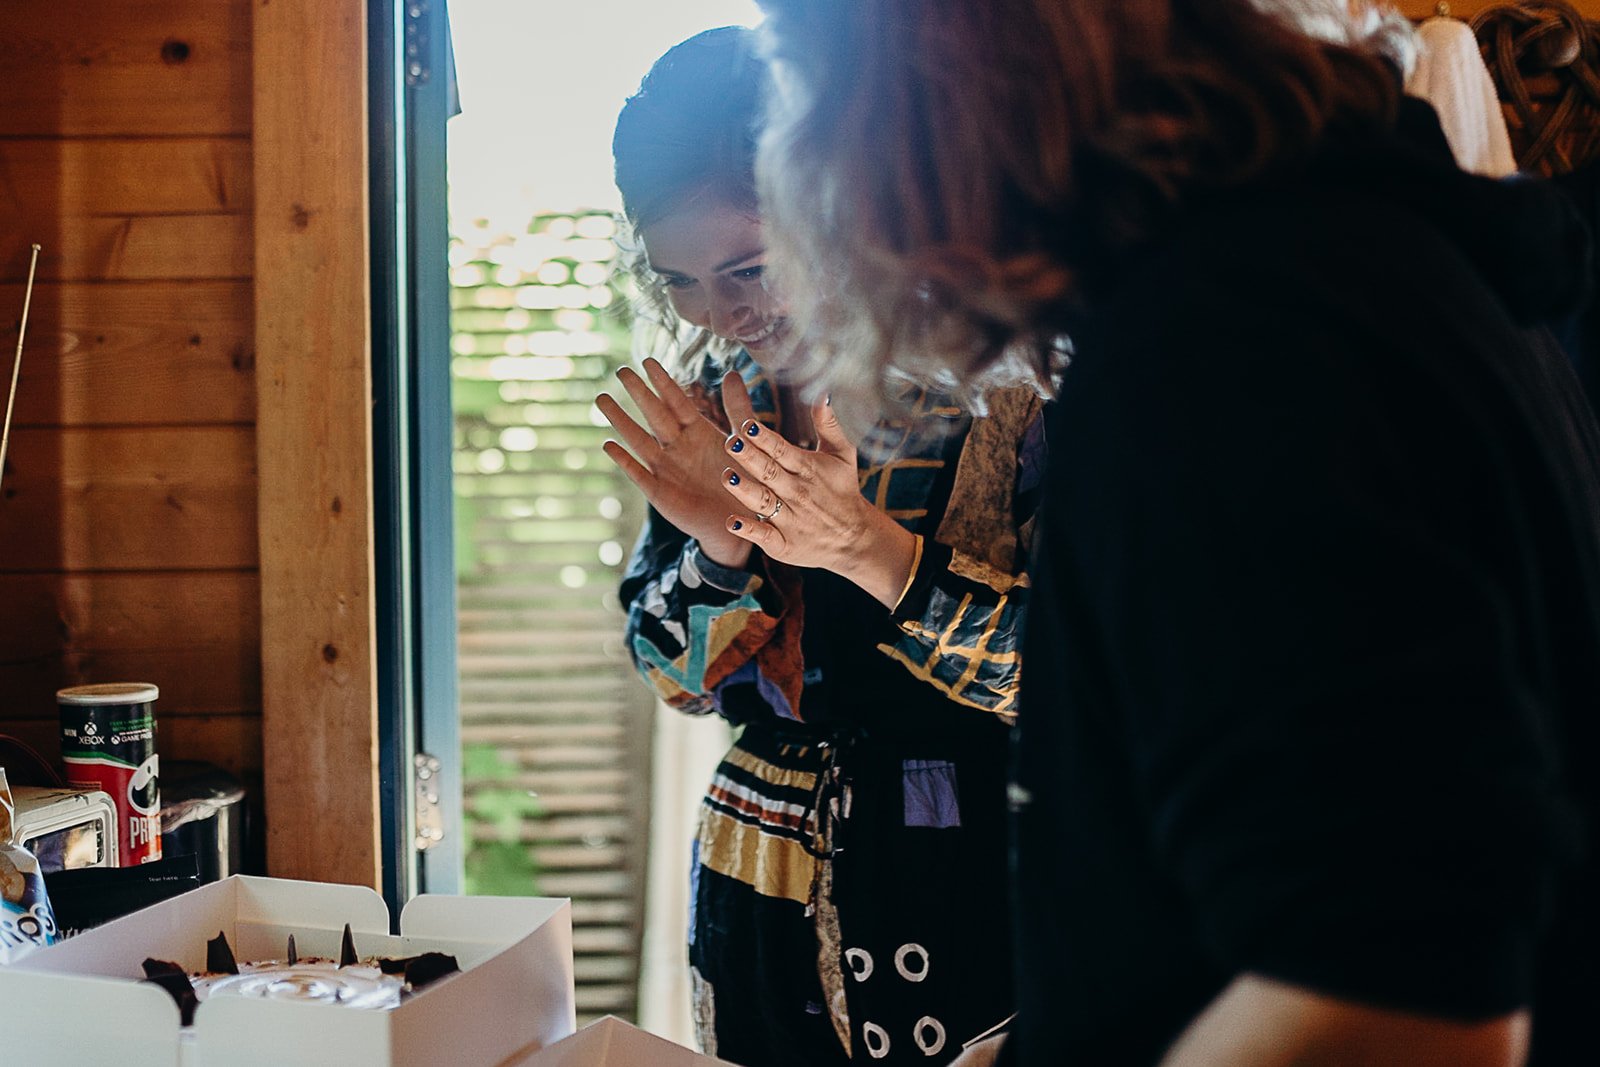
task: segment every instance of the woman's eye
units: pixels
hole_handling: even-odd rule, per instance
[[[661,276],[662,283],[669,289],[685,289],[695,284],[693,279],[681,276],[669,276]]]
[[[755,281],[760,279],[763,275],[764,269],[764,265],[757,265],[740,269],[732,272],[732,276],[741,281]]]

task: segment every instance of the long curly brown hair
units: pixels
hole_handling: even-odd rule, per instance
[[[1399,95],[1398,73],[1376,51],[1312,38],[1252,0],[759,0],[769,17],[763,35],[775,86],[757,165],[774,271],[806,339],[809,372],[834,386],[882,393],[885,369],[896,366],[967,380],[1009,356],[1043,368],[1109,265],[1158,233],[1192,196],[1243,184],[1308,156],[1331,125],[1392,122]]]

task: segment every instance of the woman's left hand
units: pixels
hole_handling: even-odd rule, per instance
[[[724,446],[734,465],[724,471],[724,486],[736,500],[766,520],[751,522],[747,516],[728,516],[727,530],[759,547],[768,557],[794,566],[824,568],[847,578],[891,609],[897,604],[909,576],[915,555],[915,536],[861,497],[855,449],[830,407],[823,403],[812,410],[819,446],[814,450],[797,448],[772,429],[749,419],[737,427]]]

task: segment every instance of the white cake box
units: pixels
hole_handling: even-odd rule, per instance
[[[514,1067],[737,1067],[727,1061],[699,1053],[638,1029],[614,1017],[608,1016],[591,1024],[575,1034],[528,1056],[514,1061]]]
[[[340,1067],[492,1065],[558,1041],[575,1030],[570,902],[564,899],[418,896],[401,913],[401,936],[391,936],[388,911],[381,897],[368,888],[241,876],[234,876],[147,908],[0,967],[0,1041],[6,1061],[28,1066],[104,1064],[132,1067],[244,1067],[289,1064],[328,1064]],[[315,1003],[222,996],[200,1003],[189,1033],[183,1032],[176,1002],[163,988],[141,981],[146,957],[171,961],[191,972],[204,971],[207,941],[223,931],[239,961],[283,959],[288,935],[294,934],[299,955],[338,958],[344,924],[350,924],[358,956],[404,957],[434,950],[456,956],[462,971],[423,988],[392,1010],[365,1010]]]

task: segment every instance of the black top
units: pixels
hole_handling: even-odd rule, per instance
[[[1462,1019],[1486,1019],[1532,1004],[1536,1064],[1588,1062],[1568,1050],[1600,1048],[1600,947],[1594,853],[1582,841],[1595,807],[1596,712],[1600,710],[1600,526],[1594,425],[1563,357],[1527,325],[1570,304],[1588,246],[1545,186],[1473,179],[1399,135],[1346,135],[1298,173],[1195,208],[1167,239],[1124,264],[1079,342],[1055,419],[1027,638],[1016,777],[1021,1019],[1009,1059],[1028,1064],[1153,1064],[1187,1024],[1239,974],[1252,973],[1363,1002]]]
[[[1600,308],[1591,304],[1553,326],[1574,365],[1592,405],[1600,402]],[[1580,215],[1593,232],[1600,223],[1600,159],[1595,159],[1575,171],[1554,179],[1555,184],[1571,198]]]

